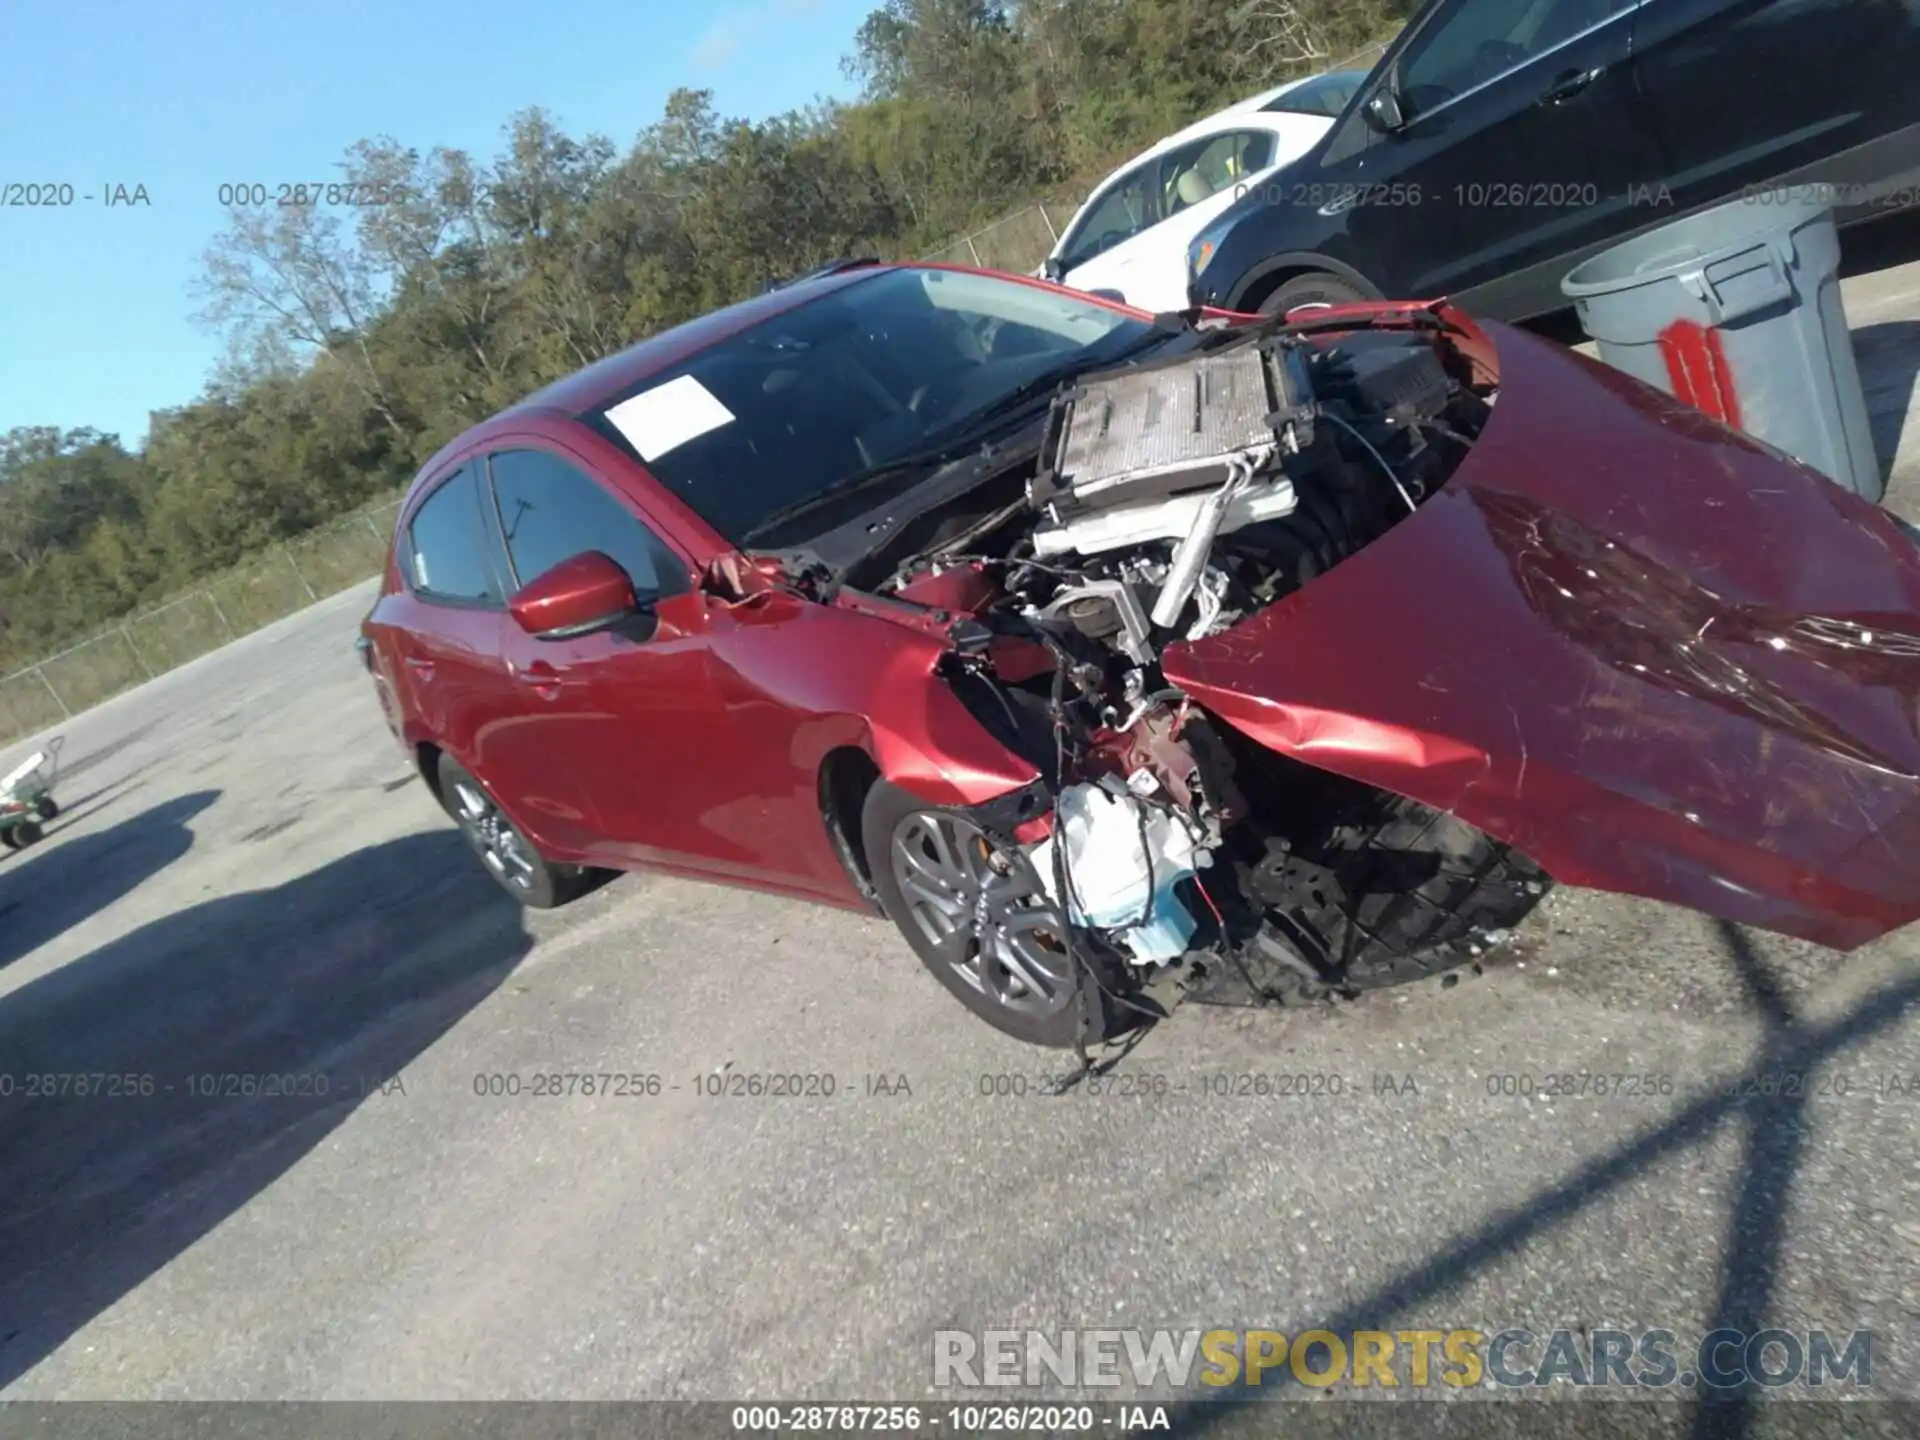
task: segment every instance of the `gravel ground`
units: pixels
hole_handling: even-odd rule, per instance
[[[1101,1094],[1037,1095],[1053,1056],[1003,1040],[953,1004],[881,921],[672,879],[627,876],[560,913],[523,916],[488,884],[387,735],[348,644],[370,592],[363,586],[109,704],[67,726],[66,811],[43,844],[0,863],[0,1072],[150,1076],[153,1092],[0,1100],[0,1397],[49,1398],[899,1398],[931,1395],[933,1332],[993,1328],[1672,1328],[1687,1342],[1718,1326],[1877,1331],[1875,1389],[1920,1396],[1920,941],[1911,930],[1846,958],[1642,902],[1559,891],[1486,973],[1305,1014],[1183,1011],[1148,1035]],[[1919,428],[1905,421],[1920,348],[1920,265],[1848,282],[1886,453],[1902,456],[1890,504],[1920,519]],[[480,1096],[475,1080],[549,1072],[662,1076],[659,1095]],[[1643,1095],[1544,1099],[1489,1093],[1565,1071],[1658,1076]],[[729,1071],[832,1076],[832,1097],[711,1097],[696,1079]],[[1725,1083],[1764,1066],[1822,1076],[1809,1097],[1726,1098]],[[197,1076],[266,1072],[295,1077],[290,1096],[206,1097]],[[1310,1095],[1213,1095],[1202,1076],[1307,1075]],[[1238,1432],[1232,1414],[1196,1426]]]

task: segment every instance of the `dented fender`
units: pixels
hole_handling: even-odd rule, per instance
[[[852,745],[868,754],[884,779],[935,805],[977,805],[1031,784],[1040,772],[990,734],[934,672],[949,647],[944,626],[917,607],[848,594],[845,604],[822,605],[776,590],[729,607],[716,607],[715,653],[724,662],[728,710],[747,731],[789,736],[788,766],[794,775],[815,776],[829,753]]]

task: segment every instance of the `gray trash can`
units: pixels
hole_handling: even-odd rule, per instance
[[[1781,449],[1877,504],[1884,491],[1838,282],[1839,241],[1829,205],[1805,192],[1781,190],[1744,197],[1644,234],[1592,257],[1569,273],[1561,284],[1605,362]]]

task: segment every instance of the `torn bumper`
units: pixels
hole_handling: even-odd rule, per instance
[[[1659,899],[1848,950],[1920,917],[1920,553],[1893,518],[1805,468],[1612,371],[1533,336],[1490,324],[1503,388],[1490,424],[1443,491],[1385,537],[1285,601],[1216,636],[1166,652],[1164,673],[1228,723],[1275,751],[1453,812],[1526,853],[1562,882]]]

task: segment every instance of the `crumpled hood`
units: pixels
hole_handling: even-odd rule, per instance
[[[1166,651],[1164,673],[1216,714],[1270,749],[1453,812],[1530,855],[1561,882],[1645,896],[1849,949],[1920,917],[1920,552],[1891,517],[1808,469],[1601,365],[1522,331],[1482,326],[1498,353],[1502,392],[1480,440],[1442,491],[1384,537],[1299,592],[1223,633]]]

